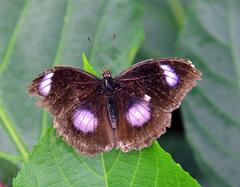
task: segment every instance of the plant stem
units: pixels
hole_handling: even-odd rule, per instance
[[[15,44],[17,39],[17,36],[22,26],[26,16],[28,12],[29,2],[29,0],[25,0],[25,4],[24,5],[20,16],[14,29],[12,34],[10,38],[6,49],[3,56],[2,61],[0,64],[0,73],[4,72],[4,71],[7,67]]]
[[[7,160],[15,164],[19,163],[19,162],[23,161],[23,158],[21,156],[17,156],[9,154],[4,152],[0,152],[0,158]]]
[[[63,24],[62,28],[59,42],[57,47],[56,54],[54,60],[53,65],[57,65],[61,63],[61,57],[63,52],[65,39],[67,34],[67,32],[69,25],[70,21],[70,17],[72,13],[72,0],[67,0],[66,3],[67,3],[66,5],[65,14],[63,18]],[[42,115],[41,127],[42,127],[41,135],[43,134],[45,130],[48,126],[48,115],[47,111],[43,110]]]
[[[184,7],[182,5],[181,0],[169,0],[167,1],[172,12],[174,16],[176,24],[177,24],[177,26],[179,29],[182,28],[182,27],[184,23],[185,18],[185,14]]]
[[[3,122],[4,127],[6,128],[7,132],[8,133],[15,144],[16,147],[19,151],[23,158],[24,162],[26,162],[28,158],[28,152],[22,140],[16,130],[10,118],[4,110],[4,109],[0,104],[0,118]]]

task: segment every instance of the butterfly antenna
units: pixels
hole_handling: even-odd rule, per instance
[[[99,62],[103,65],[104,68],[105,64],[104,66],[103,62],[96,52],[91,40],[90,36],[88,36],[88,40],[92,49],[92,50],[94,54],[97,58]]]
[[[112,49],[111,54],[112,52],[111,57],[112,55],[112,60],[114,60],[114,51],[115,43],[116,33],[114,33],[113,36],[112,45]]]

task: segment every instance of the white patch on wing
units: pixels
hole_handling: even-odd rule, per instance
[[[178,82],[179,81],[179,77],[178,76],[175,72],[169,65],[163,65],[165,64],[161,65],[160,64],[160,68],[164,71],[164,75],[167,83],[171,86],[175,86]]]
[[[148,121],[149,121],[151,117],[149,104],[148,103],[143,101],[139,101],[129,108],[126,114],[126,117],[129,123],[134,127],[139,127],[143,125]]]
[[[144,100],[148,102],[152,99],[151,98],[149,95],[145,94],[144,96]]]
[[[47,96],[49,93],[51,89],[52,78],[54,74],[53,72],[46,74],[41,81],[39,88],[39,92],[44,96]]]
[[[97,119],[91,111],[84,109],[78,109],[74,112],[73,117],[73,123],[74,127],[81,131],[85,133],[91,132],[95,131],[94,130],[97,126]]]
[[[194,68],[195,68],[194,63],[193,65],[192,61],[188,60],[186,61]]]

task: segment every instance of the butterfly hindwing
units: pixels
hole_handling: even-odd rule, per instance
[[[54,126],[57,130],[57,134],[61,135],[66,142],[71,145],[81,153],[89,155],[93,155],[99,152],[109,151],[113,148],[114,144],[114,138],[113,132],[108,120],[105,102],[105,96],[97,96],[94,94],[92,94],[87,97],[85,101],[83,101],[78,105],[73,106],[73,107],[66,111],[65,115],[61,115],[54,117]]]
[[[138,95],[132,96],[126,91],[120,95],[124,98],[119,98],[117,101],[118,108],[119,120],[118,126],[116,132],[116,144],[118,149],[119,147],[122,151],[126,152],[133,149],[137,149],[138,150],[148,146],[152,143],[153,139],[154,140],[166,131],[166,127],[170,127],[171,113],[163,110],[157,105],[152,104],[151,99],[146,95]]]

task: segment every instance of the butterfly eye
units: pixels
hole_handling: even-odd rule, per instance
[[[108,70],[104,70],[103,72],[103,76],[104,78],[108,78],[112,77],[111,72]]]
[[[164,71],[164,75],[167,83],[171,86],[175,86],[178,82],[179,81],[179,77],[178,76],[172,68],[168,65],[160,65],[160,68]]]
[[[41,81],[39,88],[39,92],[44,96],[47,96],[49,93],[51,89],[52,78],[54,74],[53,72],[46,74]]]
[[[86,109],[77,109],[73,115],[73,123],[74,127],[78,130],[80,130],[85,133],[91,132],[95,131],[94,130],[97,126],[97,119],[92,112]]]

